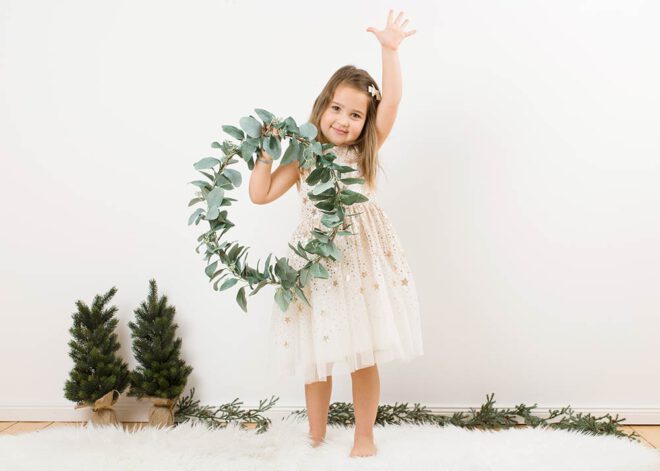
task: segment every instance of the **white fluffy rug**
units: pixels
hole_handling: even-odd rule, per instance
[[[373,457],[350,458],[354,428],[328,427],[325,444],[313,449],[308,441],[306,421],[281,421],[277,418],[266,433],[261,434],[232,425],[225,429],[209,430],[205,425],[188,423],[172,428],[145,428],[127,432],[118,427],[59,427],[15,435],[0,435],[0,467],[11,471],[34,470],[100,471],[111,470],[208,471],[289,470],[346,470],[527,471],[615,471],[660,471],[660,452],[640,443],[610,436],[590,436],[568,431],[519,428],[497,431],[468,430],[453,426],[442,427],[405,425],[373,428],[378,454]]]

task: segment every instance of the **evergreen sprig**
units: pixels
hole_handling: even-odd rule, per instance
[[[159,297],[156,281],[153,279],[149,281],[150,291],[146,302],[142,302],[140,306],[134,310],[136,321],[128,323],[133,341],[132,348],[135,357],[138,362],[137,368],[130,372],[130,387],[127,395],[139,397],[148,396],[172,399],[180,395],[193,368],[185,363],[180,354],[182,339],[175,337],[178,325],[174,323],[175,307],[168,305],[168,299],[166,295]]]
[[[275,300],[282,311],[286,311],[290,303],[297,298],[310,305],[302,289],[313,278],[327,279],[330,275],[322,263],[323,259],[337,261],[341,259],[341,253],[333,242],[336,236],[355,235],[347,229],[352,225],[346,223],[346,219],[359,213],[347,214],[344,207],[369,200],[366,196],[346,188],[346,186],[364,182],[363,178],[342,177],[343,173],[354,172],[355,168],[335,163],[336,154],[326,151],[333,148],[334,144],[316,142],[317,128],[310,122],[299,127],[291,116],[283,120],[263,109],[255,109],[263,124],[251,115],[240,119],[240,128],[223,124],[222,129],[240,143],[236,144],[228,140],[212,143],[211,147],[220,149],[224,155],[220,158],[206,157],[195,163],[193,167],[209,179],[189,182],[200,189],[187,206],[205,202],[206,208],[198,208],[189,216],[188,225],[206,220],[211,228],[198,237],[197,254],[202,245],[206,246],[205,258],[209,263],[212,257],[218,258],[206,266],[205,271],[214,290],[222,291],[242,282],[246,283],[237,290],[236,301],[243,311],[247,312],[246,288],[250,288],[249,297],[267,285],[276,285]],[[301,168],[308,169],[314,167],[305,180],[313,188],[308,195],[323,216],[320,222],[324,227],[313,228],[306,244],[289,245],[296,255],[307,261],[300,270],[293,269],[287,258],[275,258],[275,264],[271,266],[271,253],[266,259],[263,269],[251,266],[247,262],[248,248],[237,241],[220,241],[225,234],[235,224],[228,219],[228,211],[220,209],[237,200],[226,196],[227,192],[240,186],[242,180],[241,173],[228,167],[238,162],[236,155],[246,162],[250,170],[254,169],[255,159],[263,149],[275,160],[282,158],[279,165],[285,165],[297,160]],[[290,143],[282,156],[281,142],[287,138]]]
[[[237,423],[244,427],[249,423],[256,424],[256,429],[257,433],[264,433],[269,427],[272,422],[271,419],[262,415],[267,410],[271,408],[279,398],[274,398],[274,395],[269,401],[261,400],[257,409],[251,409],[245,410],[241,408],[242,402],[236,398],[230,403],[216,407],[208,406],[199,407],[199,400],[193,400],[195,388],[192,388],[189,396],[182,396],[177,403],[174,415],[174,423],[178,424],[189,421],[205,423],[209,428],[223,428],[227,426],[231,423]]]
[[[70,378],[65,382],[64,394],[67,399],[83,404],[92,404],[112,390],[117,390],[120,394],[127,387],[129,373],[127,364],[115,352],[121,348],[117,339],[117,335],[114,331],[118,321],[114,316],[117,309],[115,305],[105,310],[105,306],[118,290],[114,286],[104,296],[96,295],[90,308],[81,300],[76,301],[77,311],[72,315],[73,325],[69,330],[73,338],[68,343],[70,350],[69,355],[74,362],[74,366],[70,373]]]

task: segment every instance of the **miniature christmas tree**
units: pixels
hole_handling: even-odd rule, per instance
[[[182,391],[193,368],[187,365],[180,357],[181,339],[174,336],[178,325],[173,323],[175,308],[168,305],[167,296],[158,297],[156,281],[152,279],[150,283],[150,293],[146,302],[142,303],[134,312],[136,316],[136,322],[128,322],[133,340],[133,353],[140,366],[130,373],[130,386],[127,395],[153,399],[155,408],[150,414],[150,423],[169,425],[173,423],[172,409]]]
[[[73,314],[73,326],[69,331],[74,338],[69,341],[70,351],[69,356],[74,360],[74,366],[64,387],[65,397],[78,403],[76,408],[92,406],[95,413],[92,419],[94,423],[117,423],[116,418],[111,408],[118,397],[128,385],[128,365],[119,357],[114,354],[120,347],[114,330],[118,322],[114,315],[117,310],[115,306],[105,310],[106,303],[113,297],[117,290],[114,286],[103,296],[95,296],[91,309],[81,300],[76,301],[78,312]]]

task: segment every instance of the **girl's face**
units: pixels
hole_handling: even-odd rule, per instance
[[[364,126],[367,110],[369,97],[366,92],[359,91],[354,88],[344,84],[340,84],[336,89],[333,97],[327,108],[323,113],[320,121],[321,131],[327,140],[337,146],[344,145],[349,145],[355,142],[359,137]]]

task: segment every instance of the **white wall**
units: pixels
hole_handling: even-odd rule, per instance
[[[411,2],[382,3],[339,0],[319,11],[320,2],[47,2],[3,0],[0,4],[1,243],[0,248],[0,420],[59,420],[86,417],[89,410],[75,411],[61,390],[72,366],[67,345],[76,299],[88,302],[115,285],[122,356],[134,367],[128,325],[153,276],[176,309],[184,357],[195,369],[189,380],[203,403],[218,404],[240,398],[248,406],[273,394],[280,397],[278,407],[304,407],[302,378],[274,379],[265,368],[266,339],[273,289],[250,298],[248,315],[234,301],[235,289],[217,294],[207,282],[202,257],[193,250],[203,226],[187,226],[195,161],[218,153],[210,142],[229,138],[220,129],[259,107],[304,122],[321,87],[339,66],[353,64],[366,69],[381,83],[380,45],[366,27],[383,27],[388,7],[403,11],[417,33],[402,43],[403,99],[394,129],[380,154],[387,175],[381,175],[379,198],[405,246],[417,282],[423,311],[425,355],[408,365],[388,364],[381,367],[381,403],[416,402],[446,410],[479,405],[494,391],[498,408],[523,402],[544,409],[570,404],[574,409],[619,411],[633,420],[660,423],[659,281],[660,277],[660,143],[658,137],[660,98],[659,3],[635,0]],[[251,261],[273,252],[281,257],[299,214],[295,188],[270,206],[251,205],[244,183],[230,214],[237,225],[228,235],[251,246]],[[335,377],[333,401],[351,401],[350,377]],[[118,409],[129,407],[134,399],[122,397]]]

